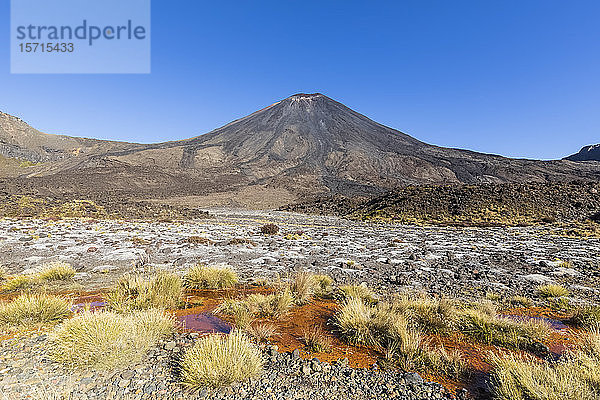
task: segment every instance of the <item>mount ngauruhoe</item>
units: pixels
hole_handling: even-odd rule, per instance
[[[307,195],[323,193],[358,194],[376,194],[401,185],[412,184],[428,184],[566,181],[576,179],[600,179],[600,163],[580,163],[567,160],[547,161],[521,160],[429,145],[403,133],[378,123],[321,94],[297,94],[206,134],[189,139],[148,145],[43,134],[17,118],[0,112],[0,188],[5,187],[7,193],[32,192],[39,194],[92,196],[99,193],[111,193],[143,198],[206,196],[225,203],[235,197],[262,199],[269,198],[276,203],[285,203]]]

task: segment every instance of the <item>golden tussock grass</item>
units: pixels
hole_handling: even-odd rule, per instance
[[[205,266],[201,264],[197,264],[186,272],[184,279],[184,286],[190,289],[220,289],[232,287],[238,283],[239,279],[236,273],[226,264],[218,264],[209,266]]]
[[[40,325],[57,323],[71,315],[71,302],[61,297],[44,294],[23,294],[10,302],[0,305],[0,325],[16,328],[24,327],[28,328]]]
[[[121,314],[110,311],[96,312],[85,311],[71,319],[65,321],[54,329],[50,336],[51,341],[50,354],[52,359],[70,368],[89,367],[104,369],[123,367],[139,361],[144,354],[162,338],[173,333],[175,329],[175,319],[160,310],[151,309],[127,314]]]
[[[166,272],[161,272],[150,278],[145,278],[140,275],[129,274],[122,277],[118,280],[115,288],[105,296],[105,300],[110,308],[118,312],[126,312],[134,310],[141,310],[153,308],[166,309],[172,309],[177,308],[181,301],[183,291],[181,278],[174,274]]]
[[[261,375],[263,363],[260,352],[255,345],[250,342],[246,336],[239,331],[234,331],[230,334],[225,336],[217,334],[208,335],[197,340],[193,347],[185,353],[181,366],[181,374],[183,384],[193,389],[204,387],[218,387],[225,386]]]

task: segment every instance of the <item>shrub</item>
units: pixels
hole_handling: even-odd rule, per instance
[[[570,293],[567,289],[559,285],[553,284],[548,284],[537,287],[537,291],[539,296],[545,298],[553,298],[566,296]]]
[[[0,306],[0,325],[6,325],[14,327],[32,326],[38,324],[42,324],[57,323],[68,317],[71,313],[71,303],[67,300],[60,297],[43,294],[23,294],[10,302]]]
[[[569,320],[569,322],[578,327],[586,329],[591,329],[600,327],[600,306],[586,306],[577,308]]]
[[[73,278],[76,272],[74,268],[70,264],[63,262],[58,261],[44,264],[42,269],[37,275],[38,278],[43,281],[48,281],[69,280]]]
[[[184,283],[187,288],[194,289],[221,289],[231,287],[238,283],[238,275],[226,264],[223,263],[210,266],[205,266],[201,264],[198,264],[187,271],[184,278]]]
[[[32,288],[38,284],[39,280],[35,276],[25,275],[17,275],[5,281],[2,287],[2,292],[14,292],[27,290]]]
[[[104,297],[109,307],[118,312],[125,312],[133,310],[141,310],[153,308],[166,309],[173,309],[177,307],[181,301],[182,291],[182,281],[177,275],[165,272],[159,272],[156,276],[146,279],[139,275],[125,275],[119,279],[115,288]]]
[[[260,375],[263,363],[259,350],[239,331],[235,331],[226,336],[214,334],[200,338],[184,356],[181,368],[181,373],[183,384],[191,388],[210,387],[218,387],[225,386]]]
[[[369,304],[374,304],[378,301],[375,295],[364,283],[360,285],[347,285],[339,287],[339,296],[342,301],[346,301],[352,298],[357,298]]]
[[[311,352],[329,352],[332,346],[332,338],[326,334],[321,326],[315,324],[315,326],[308,328],[303,331],[303,340],[306,345]]]
[[[268,224],[266,224],[261,227],[261,233],[266,234],[273,235],[278,233],[279,231],[279,227],[276,225],[272,223]]]
[[[251,325],[247,327],[246,331],[252,336],[259,342],[266,342],[272,337],[276,335],[276,329],[277,329],[275,325],[270,323],[258,323],[260,324]]]
[[[460,330],[466,335],[475,339],[483,343],[518,349],[530,349],[532,345],[542,341],[547,338],[550,333],[550,327],[546,322],[533,320],[522,321],[510,319],[476,309],[468,309],[462,311],[459,317]]]
[[[50,350],[51,358],[71,368],[88,367],[107,369],[126,366],[138,362],[144,354],[162,338],[172,333],[175,328],[175,320],[159,310],[153,309],[126,314],[118,314],[110,311],[96,312],[85,311],[71,319],[64,321],[61,325],[57,326],[50,336],[52,345]]]

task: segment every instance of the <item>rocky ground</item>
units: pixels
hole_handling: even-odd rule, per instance
[[[598,302],[600,298],[600,239],[576,239],[551,234],[543,227],[491,228],[435,228],[361,223],[330,217],[273,212],[213,210],[213,218],[178,223],[93,220],[46,221],[33,219],[5,219],[0,221],[0,262],[10,275],[35,272],[44,262],[62,260],[73,264],[78,272],[69,289],[89,291],[110,287],[124,273],[132,270],[165,269],[181,272],[197,262],[228,262],[244,279],[251,280],[285,275],[294,270],[303,269],[330,274],[338,284],[363,282],[379,291],[390,294],[408,289],[469,299],[479,298],[489,292],[505,296],[526,295],[535,300],[535,288],[542,283],[553,282],[562,284],[571,291],[570,300],[575,303]],[[265,373],[260,379],[217,391],[190,395],[176,381],[176,361],[193,339],[189,334],[178,334],[150,352],[143,361],[124,371],[71,373],[47,358],[47,336],[43,332],[0,341],[0,399],[52,399],[71,392],[73,399],[180,399],[184,398],[247,399],[379,399],[383,398],[420,399],[444,398],[444,390],[439,385],[425,383],[418,375],[387,371],[354,370],[341,363],[329,364],[301,359],[295,354],[278,352],[265,347]],[[260,233],[260,227],[267,222],[276,223],[281,229],[277,235],[267,236]]]
[[[177,335],[150,352],[141,362],[125,370],[105,372],[89,371],[72,372],[53,362],[47,356],[47,336],[41,333],[0,342],[0,398],[7,399],[58,399],[65,398],[74,400],[113,399],[166,399],[170,400],[211,398],[216,400],[237,399],[372,399],[447,399],[446,391],[438,384],[425,382],[417,373],[360,369],[351,369],[343,359],[333,364],[323,363],[317,360],[302,360],[297,352],[279,353],[276,348],[270,346],[263,348],[263,355],[265,372],[260,378],[222,389],[205,389],[198,392],[189,392],[176,381],[178,361],[185,349],[192,345],[197,333]]]
[[[546,227],[482,228],[422,227],[354,222],[332,217],[310,216],[280,212],[244,212],[216,211],[213,218],[179,223],[79,220],[57,221],[0,219],[0,261],[9,274],[31,273],[48,261],[61,260],[73,264],[77,270],[76,280],[87,290],[109,288],[118,276],[133,269],[154,268],[183,271],[195,263],[227,262],[244,278],[251,280],[283,275],[298,269],[327,273],[339,283],[366,283],[376,289],[392,293],[408,289],[468,298],[480,297],[490,291],[502,295],[534,295],[537,285],[550,282],[563,284],[570,290],[574,301],[598,301],[600,297],[600,239],[593,238],[583,239],[555,235]],[[267,236],[260,233],[260,226],[272,221],[281,227],[279,234]],[[189,237],[208,238],[197,244]],[[561,261],[570,261],[570,266],[561,265]]]

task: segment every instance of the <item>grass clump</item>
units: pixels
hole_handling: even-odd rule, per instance
[[[301,271],[296,274],[293,281],[291,286],[291,290],[295,297],[297,304],[306,304],[312,297],[315,293],[318,283],[313,274],[305,271]]]
[[[407,320],[421,332],[443,334],[447,333],[454,328],[457,312],[453,302],[445,298],[439,299],[430,298],[425,296],[412,296],[404,295],[394,302],[391,311],[397,313],[404,315]]]
[[[265,343],[272,337],[278,335],[276,332],[277,329],[275,325],[271,323],[259,323],[254,325],[249,325],[246,329],[247,333],[254,337],[258,342]]]
[[[524,296],[520,296],[516,295],[518,296],[514,296],[509,299],[509,303],[514,306],[531,307],[533,304],[532,300]]]
[[[356,298],[361,300],[366,303],[371,304],[376,304],[378,300],[373,292],[364,283],[359,285],[347,285],[339,287],[338,295],[342,301],[348,301],[349,299]]]
[[[571,317],[570,316],[569,322],[574,325],[586,329],[596,329],[600,328],[600,306],[586,306],[584,307],[580,307],[576,309]]]
[[[44,294],[24,294],[9,302],[0,306],[0,325],[15,327],[29,327],[39,325],[57,323],[68,317],[71,313],[71,302],[63,298]]]
[[[578,348],[569,352],[556,362],[542,362],[530,356],[503,355],[503,356],[491,355],[491,361],[494,367],[492,374],[493,391],[496,398],[503,400],[526,400],[533,399],[556,400],[585,400],[598,399],[600,395],[600,335],[597,330],[582,337],[581,343]]]
[[[308,349],[312,352],[329,352],[332,346],[332,338],[328,336],[320,325],[315,325],[315,326],[308,328],[304,330],[302,338]]]
[[[191,349],[185,353],[181,367],[181,373],[183,384],[194,389],[205,387],[219,387],[226,386],[258,376],[262,371],[263,362],[259,350],[239,331],[234,331],[226,336],[214,334],[199,339]]]
[[[542,285],[537,288],[537,292],[540,297],[547,298],[555,298],[567,296],[569,295],[569,291],[562,286],[554,284],[549,284],[545,285]]]
[[[2,268],[0,265],[0,282],[6,279],[7,275],[6,271],[3,266]]]
[[[458,317],[458,322],[461,332],[470,337],[482,343],[495,345],[524,350],[531,349],[533,345],[546,339],[549,335],[551,330],[548,324],[543,321],[531,320],[522,321],[499,316],[492,310],[484,310],[475,308],[463,310]]]
[[[14,292],[23,291],[31,289],[36,286],[40,282],[36,276],[26,275],[18,275],[13,277],[6,280],[2,286],[2,292]]]
[[[65,321],[51,333],[51,358],[71,368],[88,367],[107,369],[122,367],[138,362],[144,354],[162,338],[172,333],[175,328],[174,318],[157,309],[151,309],[127,314],[119,314],[111,311],[95,312],[85,311],[71,319]]]
[[[65,262],[58,261],[49,263],[43,265],[42,269],[37,275],[38,278],[43,281],[64,281],[69,280],[73,278],[76,272],[72,265]]]
[[[210,266],[205,266],[201,264],[198,264],[188,270],[184,277],[184,283],[187,288],[194,289],[221,289],[231,287],[238,283],[239,280],[237,274],[226,264],[223,263]]]
[[[293,304],[294,298],[289,289],[286,289],[277,293],[265,295],[263,294],[251,294],[244,299],[238,300],[230,299],[226,300],[216,308],[215,313],[220,313],[233,315],[238,327],[243,328],[249,325],[252,321],[253,317],[269,318],[282,316],[289,311]],[[243,323],[238,323],[239,319]]]
[[[147,279],[140,275],[126,275],[120,278],[113,290],[105,296],[105,300],[110,308],[118,312],[126,312],[134,310],[141,310],[153,308],[164,309],[174,309],[180,304],[182,295],[182,283],[181,278],[174,274],[166,272],[159,272],[156,276]]]

